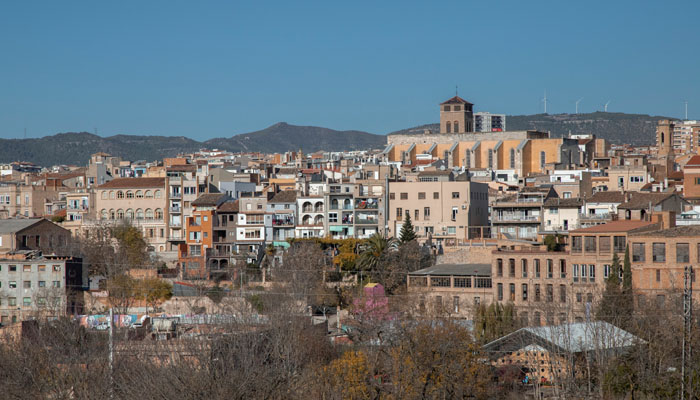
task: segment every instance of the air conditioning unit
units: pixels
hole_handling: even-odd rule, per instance
[[[466,204],[463,204],[462,207],[463,210],[466,210]]]

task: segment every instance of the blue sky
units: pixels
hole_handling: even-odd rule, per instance
[[[277,122],[384,133],[438,120],[437,103],[452,96],[458,84],[460,95],[476,104],[477,110],[521,114],[541,113],[543,91],[547,89],[550,113],[573,112],[576,99],[583,97],[579,110],[586,112],[602,109],[602,104],[611,99],[608,110],[683,117],[683,101],[689,101],[689,118],[700,118],[700,31],[695,20],[700,13],[700,2],[570,1],[310,2],[218,2],[138,1],[108,2],[4,1],[0,6],[0,138],[20,138],[26,126],[29,138],[71,131],[98,131],[99,135],[130,134],[184,135],[199,140],[262,129]]]

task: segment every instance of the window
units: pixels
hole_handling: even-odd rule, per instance
[[[582,248],[582,237],[580,236],[572,236],[571,239],[571,249],[572,253],[580,253]]]
[[[46,287],[46,282],[44,281],[38,281],[38,287],[42,288]]]
[[[539,302],[540,300],[540,284],[535,284],[535,297],[534,301]]]
[[[454,296],[453,299],[453,309],[454,313],[459,313],[459,298],[458,296]]]
[[[17,284],[16,281],[9,281],[9,288],[11,289],[15,289],[17,288]]]
[[[515,268],[516,270],[515,263],[515,259],[511,259],[513,258],[509,259],[509,277],[515,277]]]
[[[633,243],[632,246],[632,261],[635,262],[644,262],[645,260],[645,243]]]
[[[582,301],[582,293],[576,293],[576,301],[579,303],[583,302]]]
[[[586,236],[584,239],[584,244],[585,252],[589,253],[595,253],[596,251],[596,237],[592,236]]]
[[[608,236],[603,236],[599,238],[599,249],[600,253],[610,253],[610,237]]]
[[[429,220],[430,218],[430,207],[424,207],[424,212],[423,216],[424,220]]]
[[[134,197],[134,193],[131,191],[127,191],[126,194],[126,198],[129,199],[133,199]]]
[[[560,302],[562,303],[566,303],[566,285],[562,284],[560,286]]]
[[[395,200],[395,193],[390,193],[389,195],[389,199],[391,200]]]
[[[418,198],[419,200],[423,200],[427,197],[426,196],[425,192],[419,192],[418,194]]]
[[[143,191],[139,190],[137,190],[135,196],[137,198],[141,198],[145,197],[143,195]]]
[[[124,193],[122,191],[118,191],[117,194],[117,199],[123,199],[124,197]]]
[[[653,243],[652,247],[653,257],[653,262],[665,262],[666,257],[665,256],[665,244],[663,243]]]
[[[26,289],[31,289],[31,281],[25,281],[27,280],[23,281],[23,288]]]
[[[404,192],[405,193],[400,193],[400,199],[403,200],[407,200],[408,198],[408,194]]]
[[[611,265],[607,264],[604,264],[604,278],[606,279],[608,278],[610,273]]]
[[[417,287],[423,287],[427,286],[427,277],[418,277],[412,276],[414,277],[410,277],[410,286]]]
[[[443,107],[444,111],[451,111],[451,106],[447,105],[446,105]]]
[[[541,313],[539,312],[534,312],[533,317],[533,325],[536,326],[540,326],[541,324]]]
[[[492,149],[488,149],[488,168],[493,168],[493,151]]]
[[[546,289],[546,296],[547,302],[553,302],[554,293],[553,292],[553,285],[551,284],[547,284]]]
[[[201,256],[201,245],[190,245],[189,248],[189,254],[192,256]]]
[[[454,221],[456,220],[456,217],[458,213],[458,207],[453,207],[452,210],[451,216],[451,220]]]
[[[15,265],[9,265],[9,271],[12,272],[16,272],[17,270],[17,266]]]
[[[23,272],[31,272],[31,265],[23,265]]]
[[[400,221],[402,219],[403,213],[403,209],[401,208],[397,208],[396,211],[396,219]]]
[[[30,306],[31,306],[31,297],[23,297],[23,306],[27,307]]]
[[[564,259],[560,259],[560,278],[565,279],[567,274],[566,271],[566,262]]]
[[[457,133],[459,132],[459,123],[458,121],[454,121],[454,132]],[[459,106],[455,106],[456,109]],[[454,110],[457,111],[459,110]]]
[[[414,211],[414,220],[417,221],[419,220],[419,210],[417,209],[415,210]]]
[[[688,263],[689,261],[689,244],[687,243],[677,243],[676,246],[676,262],[679,263]]]
[[[452,122],[448,121],[446,123],[446,133],[451,133],[451,123]]]
[[[454,287],[465,288],[470,288],[471,286],[471,278],[467,277],[456,277],[454,278],[453,279],[453,283]]]
[[[439,199],[439,192],[433,192],[433,199]]]
[[[435,309],[441,312],[443,307],[442,296],[436,296],[435,299]]]
[[[558,214],[559,209],[557,208],[549,208],[549,213],[552,214]]]
[[[510,168],[513,169],[515,168],[515,150],[516,149],[512,148],[510,150]]]
[[[522,277],[525,278],[527,278],[528,274],[528,270],[527,259],[522,259],[521,262]]]
[[[579,270],[579,265],[577,264],[573,264],[573,280],[574,282],[578,282]]]
[[[540,168],[544,168],[546,163],[546,155],[544,151],[541,151],[540,154]]]
[[[614,243],[614,251],[617,252],[624,252],[626,247],[626,238],[623,236],[615,236],[613,241]]]
[[[548,279],[552,279],[553,277],[553,261],[552,259],[548,259],[546,260],[547,266],[547,277]]]
[[[659,294],[656,298],[656,302],[658,307],[663,308],[665,305],[665,295]]]
[[[502,277],[503,275],[503,260],[501,259],[497,259],[497,276]]]
[[[580,269],[580,273],[581,281],[584,282],[585,282],[587,275],[587,271],[586,264],[581,264]]]
[[[503,285],[502,283],[498,283],[497,286],[497,295],[498,301],[502,301],[503,299]]]
[[[450,278],[448,277],[431,277],[430,282],[431,286],[436,287],[450,287]]]
[[[515,300],[515,285],[516,284],[512,283],[509,285],[510,293],[510,301],[514,302]]]
[[[539,259],[535,259],[534,261],[535,265],[535,278],[540,278],[540,261]]]
[[[594,282],[595,280],[596,272],[596,268],[594,264],[590,264],[589,267],[589,280],[590,282]]]
[[[452,199],[459,199],[460,197],[460,196],[459,192],[452,192]]]
[[[9,299],[8,297],[8,302],[9,306],[16,306],[17,304],[17,302],[16,297],[10,297]]]
[[[592,293],[587,293],[587,303],[592,303],[593,301],[593,297]]]
[[[661,282],[661,271],[660,269],[656,269],[655,272],[656,278],[656,282]]]
[[[447,229],[447,234],[452,235],[456,234],[456,227],[452,226],[448,226]]]
[[[522,299],[523,301],[527,301],[528,299],[528,284],[522,284],[522,289],[521,287],[522,293]]]

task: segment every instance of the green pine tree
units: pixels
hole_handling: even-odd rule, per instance
[[[407,211],[406,216],[404,221],[400,233],[399,238],[400,244],[404,244],[416,239],[415,231],[411,221],[410,215]]]
[[[629,246],[626,247],[624,258],[623,271],[623,281],[622,283],[623,287],[623,291],[631,293],[632,285],[632,277],[630,257],[629,250]]]
[[[615,324],[619,323],[618,318],[619,311],[618,307],[620,303],[621,296],[619,275],[620,273],[620,261],[618,256],[614,253],[608,277],[606,280],[605,289],[596,314],[598,319],[606,321]]]

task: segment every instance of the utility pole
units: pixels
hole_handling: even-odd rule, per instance
[[[114,319],[113,308],[110,308],[109,315],[109,370],[110,386],[109,388],[110,398],[113,398],[114,393],[113,386],[113,375],[114,353],[114,328],[113,323]]]
[[[681,400],[689,399],[693,399],[692,390],[692,384],[688,385],[691,392],[687,398],[686,395],[686,381],[688,373],[686,366],[687,361],[691,359],[692,349],[691,335],[692,323],[692,282],[693,270],[692,266],[686,266],[684,273],[683,315],[684,323],[682,357],[682,362],[681,371],[682,375],[681,386]]]

